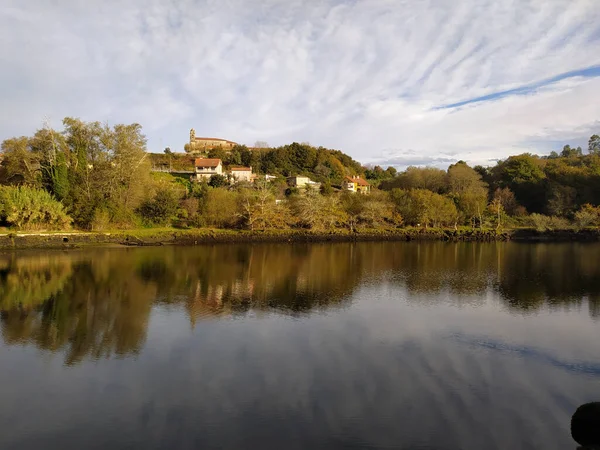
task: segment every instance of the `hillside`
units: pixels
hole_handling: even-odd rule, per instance
[[[201,156],[212,158],[220,158],[226,166],[251,166],[256,173],[280,176],[306,175],[315,181],[339,184],[345,175],[364,175],[366,169],[358,162],[348,155],[338,150],[316,147],[306,144],[294,143],[274,148],[249,148],[243,145],[237,145],[229,151],[217,148],[203,154],[195,155],[183,153],[150,154],[152,167],[156,169],[169,169],[173,171],[192,171],[194,167],[194,157]]]

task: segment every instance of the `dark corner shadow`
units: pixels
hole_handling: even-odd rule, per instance
[[[600,402],[594,402],[585,404],[580,406],[573,415],[571,421],[571,434],[574,440],[580,445],[579,449],[600,449]]]

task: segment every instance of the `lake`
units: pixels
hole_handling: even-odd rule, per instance
[[[209,449],[213,448],[300,449],[312,448],[425,449],[576,449],[569,432],[570,416],[580,404],[600,399],[600,244],[443,243],[445,242],[229,245],[0,253],[0,449]]]

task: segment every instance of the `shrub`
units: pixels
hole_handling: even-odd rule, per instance
[[[105,208],[97,208],[94,212],[92,221],[91,222],[91,231],[104,231],[110,228],[110,215],[109,211]]]
[[[202,206],[201,210],[203,218],[203,222],[210,226],[221,228],[231,228],[236,226],[238,221],[238,193],[234,191],[230,191],[220,188],[213,188],[208,190],[202,201]]]
[[[569,221],[563,218],[555,216],[547,216],[540,214],[535,213],[530,215],[530,219],[531,225],[536,228],[536,230],[541,232],[549,230],[562,230],[570,228],[570,225]]]
[[[175,215],[179,206],[178,195],[171,189],[163,189],[158,191],[152,199],[144,201],[138,210],[142,218],[147,224],[162,225],[167,225]]]
[[[7,186],[0,188],[0,214],[1,220],[10,226],[25,230],[30,230],[51,229],[60,230],[68,228],[72,221],[65,211],[64,206],[45,190],[27,187],[19,187]]]
[[[578,228],[583,228],[591,226],[596,226],[600,225],[600,207],[595,207],[589,204],[584,204],[581,208],[575,215],[575,222]]]
[[[228,186],[229,184],[227,177],[222,175],[216,174],[211,176],[208,185],[215,188]]]

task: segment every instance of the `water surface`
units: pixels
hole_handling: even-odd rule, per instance
[[[569,435],[569,419],[579,404],[600,399],[600,244],[443,243],[439,242],[288,245],[242,245],[125,249],[101,249],[70,252],[28,252],[0,254],[0,449],[208,449],[213,448],[576,449]]]

